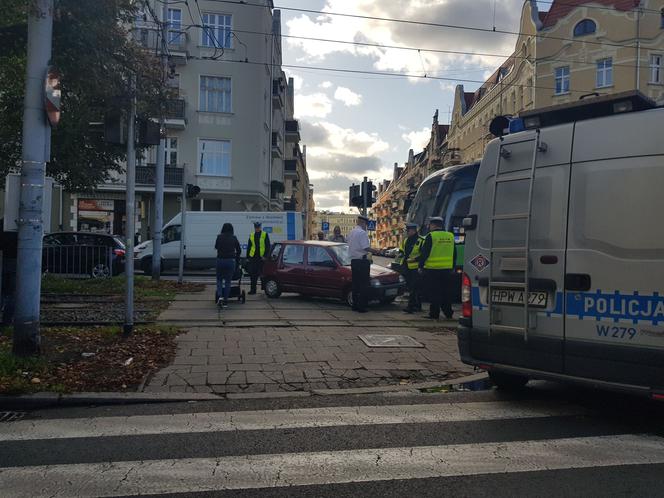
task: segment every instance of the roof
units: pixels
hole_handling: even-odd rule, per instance
[[[566,16],[576,8],[591,3],[614,8],[621,11],[629,11],[639,6],[641,0],[559,0],[555,0],[543,20],[543,28],[553,27],[558,21]]]
[[[281,244],[296,244],[301,245],[322,246],[329,247],[343,245],[344,243],[316,240],[283,240],[285,241],[274,242]]]
[[[464,97],[467,111],[471,108],[475,101],[475,93],[473,92],[464,92]]]

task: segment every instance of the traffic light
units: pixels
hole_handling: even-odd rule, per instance
[[[374,197],[374,193],[375,187],[374,187],[372,182],[367,180],[365,189],[367,200],[367,207],[372,207],[375,201]]]
[[[197,197],[200,193],[201,188],[196,185],[191,184],[187,184],[186,187],[186,197],[189,198],[193,198]]]
[[[357,185],[353,184],[349,189],[349,207],[356,207],[361,209],[363,206],[363,201],[362,194],[361,185]]]
[[[104,117],[104,141],[108,143],[117,144],[125,144],[127,137],[127,123],[124,114],[121,110],[109,110]]]
[[[138,144],[142,146],[159,145],[161,138],[161,131],[159,123],[147,118],[138,118]]]

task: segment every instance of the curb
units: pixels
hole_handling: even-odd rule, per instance
[[[10,396],[0,396],[0,409],[24,410],[47,408],[56,406],[65,407],[70,407],[94,405],[104,405],[189,402],[231,400],[250,400],[284,398],[300,398],[312,396],[331,396],[390,393],[407,393],[414,394],[426,389],[472,382],[483,380],[488,378],[486,371],[468,376],[440,381],[434,381],[412,384],[342,389],[318,389],[310,391],[303,391],[264,393],[236,393],[224,395],[197,393],[88,393],[63,394],[45,392],[30,395]]]

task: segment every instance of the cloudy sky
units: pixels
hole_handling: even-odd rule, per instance
[[[366,176],[377,181],[391,176],[393,164],[406,162],[410,147],[419,152],[428,141],[433,114],[439,108],[441,124],[449,121],[455,85],[462,82],[469,92],[479,85],[464,80],[484,80],[504,58],[470,55],[444,54],[413,50],[390,49],[324,42],[284,37],[284,64],[305,66],[305,69],[284,69],[296,82],[296,117],[300,119],[303,143],[307,144],[309,178],[314,185],[317,208],[347,211],[348,186]],[[509,35],[291,11],[284,9],[282,13],[283,34],[298,37],[310,37],[424,49],[510,54],[514,49],[515,37]],[[494,25],[499,30],[517,31],[523,0],[277,0],[276,6],[355,14],[374,17],[407,19],[452,25],[474,26],[491,29]],[[406,73],[451,78],[445,81],[357,74],[344,74],[318,70],[312,68],[333,68]]]

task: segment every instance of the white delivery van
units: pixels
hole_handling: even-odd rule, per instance
[[[263,230],[269,235],[271,243],[287,240],[303,239],[303,223],[302,214],[298,212],[210,212],[190,211],[185,214],[185,267],[189,269],[206,269],[215,267],[216,258],[215,241],[224,223],[231,223],[242,248],[242,256],[246,258],[246,249],[250,234],[254,232],[254,221],[261,221]],[[162,239],[162,268],[167,269],[177,268],[179,263],[181,232],[181,215],[179,214],[164,225]],[[152,263],[152,240],[140,244],[136,247],[134,255],[136,266],[147,274],[151,273]]]
[[[502,136],[489,143],[479,170],[468,219],[464,220],[466,239],[462,298],[463,314],[457,334],[462,361],[486,369],[498,386],[522,387],[530,378],[555,379],[636,392],[664,400],[664,125],[664,110],[635,91],[524,113],[509,126],[523,131]]]

